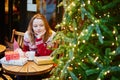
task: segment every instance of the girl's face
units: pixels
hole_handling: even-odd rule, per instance
[[[33,30],[36,35],[45,33],[46,31],[44,23],[42,19],[34,19],[33,22]]]

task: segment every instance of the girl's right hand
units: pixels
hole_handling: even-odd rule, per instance
[[[35,35],[37,39],[42,38],[46,31],[44,29],[44,31],[40,33]]]

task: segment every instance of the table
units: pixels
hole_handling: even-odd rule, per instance
[[[6,46],[5,46],[1,44],[0,45],[0,60],[4,55],[4,51],[6,50]],[[0,77],[4,78],[3,74],[2,76],[3,71],[1,67],[2,67],[1,62],[0,65]]]
[[[6,46],[5,46],[1,44],[0,45],[0,53],[1,53],[6,50]]]
[[[21,66],[8,65],[2,64],[3,70],[6,70],[4,71],[10,74],[19,75],[29,76],[30,75],[38,75],[46,73],[50,71],[54,66],[53,64],[42,65],[38,65],[33,61],[28,61],[25,65]]]

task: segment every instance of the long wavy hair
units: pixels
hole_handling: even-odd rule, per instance
[[[28,30],[28,34],[30,38],[30,43],[35,44],[35,35],[33,34],[35,34],[33,30],[33,20],[36,19],[42,19],[44,23],[46,31],[46,34],[45,32],[43,40],[45,43],[52,34],[52,30],[49,25],[47,19],[46,20],[45,16],[41,15],[43,14],[38,13],[34,15],[31,19],[28,25],[28,29],[26,30]]]

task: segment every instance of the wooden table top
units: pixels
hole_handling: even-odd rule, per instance
[[[0,53],[6,50],[6,46],[5,46],[1,44],[0,45]]]
[[[8,65],[2,64],[3,70],[6,70],[4,71],[11,74],[20,75],[26,75],[24,76],[33,75],[38,75],[43,74],[48,72],[53,68],[53,64],[42,65],[38,65],[33,61],[28,61],[25,65],[21,66]]]

